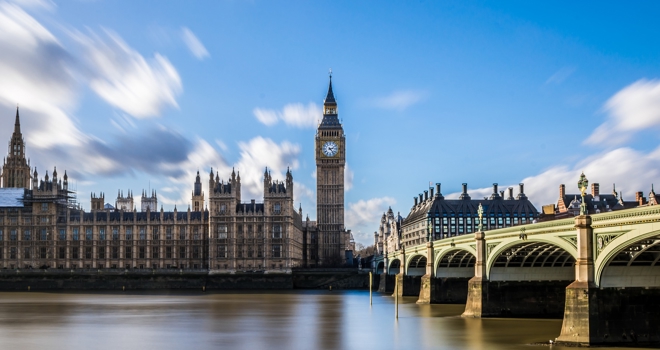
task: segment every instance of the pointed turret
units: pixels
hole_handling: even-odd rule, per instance
[[[335,105],[336,107],[336,103],[332,87],[332,75],[330,74],[329,80],[329,84],[328,91],[326,97],[324,101],[324,105]]]
[[[9,143],[8,155],[3,164],[1,175],[2,177],[0,183],[2,183],[2,187],[21,188],[30,189],[30,172],[31,172],[29,163],[25,156],[25,144],[21,132],[19,110],[17,105],[15,124],[14,130]]]
[[[19,108],[17,105],[15,120],[14,134],[21,134],[20,125]]]

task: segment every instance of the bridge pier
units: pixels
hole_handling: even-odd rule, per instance
[[[487,287],[486,260],[486,254],[485,233],[480,231],[475,233],[476,253],[475,274],[473,278],[468,281],[468,292],[466,306],[466,308],[461,317],[469,317],[478,318],[482,317],[483,311],[485,293],[484,292],[484,287]]]
[[[432,241],[427,242],[427,256],[426,273],[421,277],[419,297],[416,303],[419,304],[429,304],[435,300],[435,296],[436,286],[433,276],[434,252],[433,246],[434,246]]]
[[[559,342],[588,345],[598,339],[592,339],[591,316],[597,311],[596,298],[597,287],[595,283],[593,251],[593,231],[591,225],[592,220],[590,216],[583,215],[575,218],[575,225],[577,232],[577,244],[578,256],[575,267],[576,280],[566,288],[566,298],[564,316],[561,333],[557,340]]]
[[[398,293],[399,297],[406,296],[417,296],[420,292],[421,276],[406,276],[403,272],[394,276],[396,280],[395,283],[398,283]]]
[[[393,293],[395,280],[394,276],[390,275],[386,272],[380,274],[380,278],[379,282],[378,289],[377,291],[381,293]]]

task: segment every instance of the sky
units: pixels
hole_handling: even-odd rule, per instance
[[[381,216],[389,207],[405,217],[413,204],[413,197],[439,182],[446,198],[457,198],[464,182],[473,198],[489,195],[494,182],[502,189],[525,182],[525,192],[537,207],[557,202],[559,184],[566,184],[568,193],[578,193],[577,180],[582,171],[606,193],[614,183],[627,201],[638,191],[649,192],[654,182],[660,184],[660,52],[659,1],[551,3],[522,1],[222,1],[0,0],[0,139],[9,141],[18,104],[30,164],[37,167],[40,178],[55,167],[61,175],[65,169],[81,203],[88,210],[90,194],[104,192],[106,201],[113,205],[119,189],[137,196],[154,188],[165,210],[188,208],[196,172],[200,171],[206,194],[210,168],[226,181],[234,167],[241,174],[243,201],[262,200],[263,170],[268,166],[274,179],[283,180],[287,167],[292,169],[295,183],[294,200],[312,220],[316,218],[314,137],[332,68],[334,91],[347,142],[345,223],[359,243],[371,244]]]

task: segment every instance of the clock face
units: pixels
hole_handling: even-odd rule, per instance
[[[322,148],[322,152],[328,157],[332,157],[337,154],[338,150],[338,147],[336,143],[332,141],[329,141],[324,144]]]

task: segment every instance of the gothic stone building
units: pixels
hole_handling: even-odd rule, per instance
[[[91,269],[114,268],[127,269],[138,268],[161,269],[165,268],[208,269],[212,272],[258,271],[269,272],[288,272],[292,267],[301,266],[302,250],[301,213],[293,208],[293,175],[287,170],[285,183],[272,180],[269,173],[264,174],[264,203],[240,203],[240,174],[232,173],[226,184],[211,172],[209,209],[203,209],[204,197],[198,172],[192,195],[193,211],[190,207],[185,211],[156,211],[157,199],[155,190],[149,195],[143,191],[141,212],[136,210],[131,190],[125,198],[120,191],[115,203],[117,208],[105,204],[105,194],[91,194],[91,212],[86,212],[73,204],[73,192],[69,190],[67,173],[60,179],[55,168],[50,179],[48,172],[40,182],[36,169],[31,175],[29,165],[25,158],[25,146],[20,130],[19,116],[17,111],[15,127],[9,146],[9,154],[2,169],[2,182],[0,190],[0,268],[41,268]]]
[[[210,270],[216,271],[257,270],[286,271],[302,265],[302,209],[295,210],[293,202],[293,178],[291,172],[287,170],[285,182],[274,181],[266,168],[264,175],[264,203],[256,203],[254,199],[248,203],[241,203],[241,184],[240,175],[233,172],[226,182],[220,179],[218,174],[210,173],[209,185],[210,193],[209,199],[210,249]]]
[[[318,127],[315,139],[315,148],[317,187],[317,220],[313,222],[306,219],[303,232],[305,245],[304,247],[307,266],[327,266],[340,265],[352,259],[353,242],[350,230],[346,230],[344,223],[344,177],[346,161],[346,143],[344,131],[338,116],[337,104],[332,87],[332,77],[330,77],[328,91],[324,102],[323,117]]]

